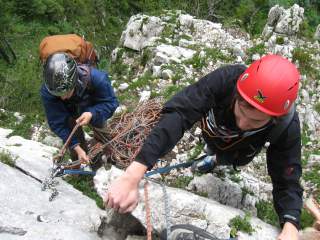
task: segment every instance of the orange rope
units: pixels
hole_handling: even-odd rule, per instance
[[[151,214],[148,196],[148,182],[146,181],[144,185],[144,193],[145,201],[146,217],[147,233],[147,240],[152,240],[152,231],[151,218]]]

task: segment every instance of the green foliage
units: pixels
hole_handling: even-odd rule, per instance
[[[192,181],[193,177],[187,176],[179,176],[174,179],[169,181],[168,183],[170,186],[183,189],[188,186],[188,184]]]
[[[165,100],[169,100],[171,97],[184,88],[183,86],[175,85],[169,85],[171,86],[167,86],[162,92],[161,90],[161,93],[159,94],[161,97],[162,95]]]
[[[301,228],[303,229],[307,227],[311,227],[313,224],[314,220],[313,216],[304,209],[302,209],[301,216],[301,221],[300,219],[301,224]]]
[[[254,196],[254,192],[246,187],[243,187],[241,188],[242,192],[242,199],[247,195],[249,195]]]
[[[10,27],[10,23],[12,23],[13,17],[14,3],[13,1],[1,0],[0,1],[1,10],[0,15],[0,33],[3,34],[8,31],[11,26]],[[5,26],[7,27],[4,27]]]
[[[177,84],[184,76],[185,75],[185,71],[184,67],[180,64],[165,64],[161,66],[161,70],[170,69],[174,74],[171,79],[173,84]]]
[[[255,231],[250,223],[251,215],[248,213],[247,212],[243,218],[240,216],[236,216],[236,217],[231,219],[229,223],[229,225],[231,228],[231,234],[230,232],[231,237],[236,237],[238,231],[241,231],[250,235]]]
[[[199,143],[193,148],[192,149],[188,154],[188,159],[192,160],[198,157],[199,155],[202,151],[204,147],[204,143],[200,143],[202,142]]]
[[[54,34],[76,33],[85,36],[87,40],[93,42],[100,55],[101,62],[99,66],[120,77],[132,74],[134,70],[122,63],[109,64],[110,52],[117,46],[122,32],[128,20],[133,14],[140,13],[154,15],[166,14],[171,16],[164,32],[164,36],[171,38],[175,35],[174,28],[179,28],[179,21],[177,21],[177,9],[202,19],[207,19],[224,23],[229,23],[229,25],[246,29],[253,35],[262,32],[262,28],[265,24],[270,7],[276,3],[289,8],[294,2],[305,8],[305,26],[309,36],[319,23],[320,13],[319,15],[320,4],[314,1],[292,0],[241,0],[219,1],[214,4],[210,1],[181,1],[155,0],[147,1],[139,0],[135,1],[123,0],[114,1],[108,0],[78,0],[74,1],[52,0],[32,0],[10,1],[0,0],[1,7],[0,22],[0,33],[7,38],[12,45],[17,55],[18,60],[15,66],[9,66],[0,59],[0,107],[9,110],[37,114],[43,112],[39,95],[39,89],[42,81],[41,66],[38,60],[38,46],[42,38],[47,35]],[[196,68],[200,68],[212,60],[219,59],[228,62],[216,49],[212,54],[209,50],[204,50],[207,56],[205,60],[196,55],[193,64]],[[148,62],[148,54],[143,54],[140,60],[143,66]],[[165,90],[168,96],[175,91],[176,86]],[[172,80],[177,83],[181,78],[181,74],[176,74]],[[187,35],[180,38],[191,39]],[[172,12],[164,11],[163,9],[173,10]],[[302,66],[307,68],[309,63]]]
[[[304,172],[303,175],[304,180],[309,181],[314,184],[317,189],[319,189],[320,187],[320,178],[319,174],[320,170],[320,164],[316,164],[318,165],[315,165],[310,169],[309,170]]]
[[[102,209],[104,209],[103,201],[94,188],[93,180],[91,176],[80,175],[78,176],[67,176],[63,179],[66,181],[70,184],[75,188],[82,192],[85,195],[96,201],[97,206]]]
[[[202,50],[205,54],[203,55],[202,56],[201,51],[197,51],[193,56],[192,58],[184,61],[184,64],[191,65],[196,69],[199,70],[208,65],[209,61],[211,61],[215,62],[218,60],[220,60],[226,62],[226,63],[231,61],[234,59],[233,58],[229,56],[225,56],[219,49],[215,48],[205,48]]]
[[[320,113],[320,102],[319,102],[317,103],[316,103],[315,107],[314,107],[317,113]]]
[[[129,87],[127,88],[131,90],[143,87],[149,85],[153,81],[154,77],[153,77],[151,72],[149,71],[147,71],[144,75],[140,76],[135,82],[130,83]]]
[[[239,4],[238,8],[236,8],[235,13],[236,17],[241,20],[240,21],[240,26],[253,35],[261,34],[263,28],[265,24],[265,20],[269,10],[269,5],[268,0],[241,0]]]
[[[29,114],[25,115],[21,121],[18,121],[16,117],[10,112],[1,112],[0,110],[0,127],[9,128],[7,129],[11,129],[14,131],[8,136],[12,136],[16,135],[21,136],[27,139],[30,139],[32,131],[32,125],[37,123],[38,122],[42,121],[42,117],[35,115]]]
[[[140,58],[140,63],[142,66],[146,66],[147,63],[151,60],[152,56],[152,51],[149,49],[144,49],[142,53],[141,60]]]
[[[231,169],[228,171],[230,180],[234,182],[239,183],[242,179],[240,175],[239,176],[239,172],[233,169]]]
[[[284,44],[284,38],[279,36],[276,38],[276,44],[279,44],[280,45]]]
[[[265,222],[275,226],[277,226],[279,225],[279,221],[278,216],[274,208],[272,203],[265,201],[262,200],[262,201],[257,202],[255,207],[257,208],[257,217],[259,218]]]
[[[266,49],[265,48],[264,43],[259,43],[261,44],[258,44],[252,47],[247,49],[247,55],[249,56],[247,60],[246,59],[246,64],[251,64],[252,60],[252,56],[253,54],[257,54],[262,55],[266,53]]]
[[[1,162],[10,166],[13,167],[15,166],[15,163],[16,159],[12,157],[12,155],[8,152],[4,150],[1,150],[0,153],[0,162]]]
[[[238,183],[243,179],[237,174],[233,174],[231,175],[230,176],[230,180],[236,183]]]
[[[53,21],[57,21],[63,17],[64,11],[63,1],[61,0],[18,0],[20,1],[16,1],[16,12],[20,15],[25,19],[27,20],[34,19]]]
[[[292,60],[293,62],[298,61],[299,63],[299,68],[302,72],[303,73],[307,73],[311,71],[312,61],[311,55],[307,50],[300,48],[295,48],[293,51],[292,56],[293,54]]]

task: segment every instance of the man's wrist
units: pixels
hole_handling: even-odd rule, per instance
[[[300,228],[300,223],[299,219],[298,219],[294,216],[290,214],[285,214],[281,219],[280,217],[281,221],[280,222],[282,229],[286,223],[288,223],[293,224],[291,225],[295,226],[295,228],[299,230]]]
[[[283,229],[289,229],[299,231],[299,229],[298,224],[289,220],[289,221],[284,222],[283,227]]]
[[[79,144],[75,146],[73,150],[79,155],[79,154],[83,152],[83,150],[80,145],[81,144]]]
[[[139,162],[133,161],[126,170],[125,173],[130,178],[137,183],[139,183],[142,178],[143,178],[145,173],[147,170],[147,166],[146,166]]]

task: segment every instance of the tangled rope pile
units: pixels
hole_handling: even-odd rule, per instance
[[[122,114],[121,116],[115,117],[110,122],[107,127],[107,138],[111,139],[106,145],[105,151],[107,156],[114,162],[119,166],[125,168],[134,160],[143,144],[144,141],[154,126],[158,121],[160,117],[160,113],[162,109],[162,105],[163,101],[161,98],[156,98],[140,103],[133,112],[129,113]]]

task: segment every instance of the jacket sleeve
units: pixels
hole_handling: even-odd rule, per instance
[[[93,105],[86,108],[85,111],[88,111],[92,113],[92,117],[91,122],[92,125],[98,127],[102,127],[106,120],[110,118],[113,114],[119,104],[112,87],[109,79],[107,73],[99,71],[100,70],[93,69],[91,75],[92,73],[92,79],[91,83],[93,90],[92,99],[93,97]]]
[[[43,84],[40,90],[40,93],[42,101],[45,111],[48,123],[50,128],[56,135],[62,139],[64,143],[65,143],[67,139],[71,132],[71,130],[68,125],[68,120],[71,116],[67,109],[65,107],[61,99],[50,94],[44,85]],[[71,140],[69,147],[72,148],[79,143],[79,142],[75,136]]]
[[[154,128],[146,139],[142,148],[135,160],[145,165],[150,169],[152,168],[158,159],[170,151],[177,143],[183,135],[186,130],[191,128],[209,109],[215,106],[217,100],[223,98],[229,91],[229,93],[233,91],[236,81],[240,74],[244,71],[245,67],[241,65],[230,65],[216,70],[202,78],[197,82],[187,87],[178,93],[170,100],[166,103],[163,109],[161,118],[159,122]]]
[[[302,174],[301,159],[301,138],[299,118],[297,112],[295,115],[287,130],[279,138],[275,144],[271,144],[267,151],[268,172],[271,177],[273,185],[273,192],[274,206],[279,218],[281,226],[286,222],[292,222],[299,230],[300,226],[300,219],[302,204],[302,196],[303,190],[300,184],[299,180]]]

